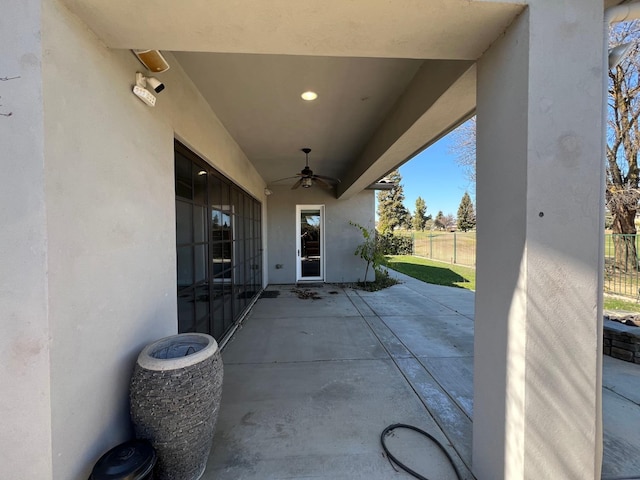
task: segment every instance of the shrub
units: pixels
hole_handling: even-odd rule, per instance
[[[413,252],[413,241],[411,237],[399,235],[395,235],[390,232],[383,234],[378,233],[378,247],[383,255],[411,255]]]
[[[355,250],[354,254],[366,261],[366,266],[364,278],[365,284],[367,277],[369,268],[372,267],[377,276],[379,271],[384,260],[384,255],[380,249],[377,232],[373,229],[369,230],[362,226],[353,222],[348,222],[353,226],[359,229],[363,236],[364,241]]]

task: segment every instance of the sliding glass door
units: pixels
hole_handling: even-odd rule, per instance
[[[262,274],[261,203],[256,200],[177,141],[175,147],[176,236],[177,262],[178,331],[209,333],[219,341],[240,317],[261,288]]]

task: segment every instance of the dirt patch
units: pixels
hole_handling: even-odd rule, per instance
[[[307,300],[305,299],[319,300],[323,298],[317,294],[319,293],[310,289],[302,289],[294,288],[290,290],[292,291],[291,292],[295,293],[299,299]]]

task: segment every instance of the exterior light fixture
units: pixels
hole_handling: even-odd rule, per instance
[[[133,52],[142,64],[149,70],[154,73],[161,73],[167,71],[170,67],[167,61],[158,50],[133,50]]]
[[[316,92],[310,91],[305,91],[305,92],[301,94],[301,98],[306,101],[312,101],[316,99],[317,99],[318,95]]]

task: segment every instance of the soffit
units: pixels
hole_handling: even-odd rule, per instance
[[[251,53],[393,58],[476,59],[524,7],[512,3],[460,0],[322,0],[245,0],[241,1],[169,0],[63,0],[110,48],[149,48],[165,50],[237,53]]]
[[[297,174],[305,166],[305,155],[299,150],[304,147],[312,148],[309,158],[311,168],[318,174],[344,179],[346,169],[362,150],[422,64],[422,60],[269,55],[223,54],[183,52],[173,53],[232,136],[240,145],[267,183]],[[309,89],[320,95],[315,101],[307,102],[301,99],[300,94]]]
[[[303,146],[311,148],[310,165],[315,173],[344,179],[336,193],[349,197],[406,160],[467,116],[475,108],[475,72],[466,71],[525,7],[510,0],[504,3],[463,0],[323,0],[247,0],[240,2],[192,0],[138,0],[63,0],[110,48],[170,50],[266,182],[297,174],[304,166]],[[320,94],[315,102],[303,102],[299,95],[308,88]],[[438,92],[440,100],[429,92]]]

